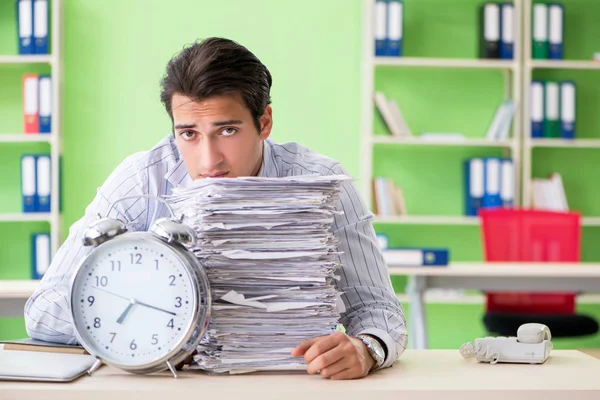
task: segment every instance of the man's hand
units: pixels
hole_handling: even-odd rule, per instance
[[[297,346],[292,352],[292,356],[297,357],[303,356],[307,365],[307,372],[310,374],[320,373],[323,378],[338,379],[353,379],[365,377],[375,364],[375,361],[370,355],[364,343],[359,339],[350,337],[344,333],[337,332],[330,335],[315,338],[304,342]]]

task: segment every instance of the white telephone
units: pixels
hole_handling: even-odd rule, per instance
[[[475,358],[480,362],[487,362],[494,364],[499,362],[510,363],[544,363],[547,359],[552,348],[551,335],[549,328],[545,325],[537,323],[529,323],[519,326],[517,333],[517,337],[488,337],[475,339],[474,342],[469,342],[462,345],[460,349],[460,354],[465,358]]]

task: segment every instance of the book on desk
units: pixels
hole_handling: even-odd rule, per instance
[[[3,346],[3,350],[29,351],[38,352],[63,353],[72,354],[90,354],[81,346],[49,342],[28,338],[21,338],[23,339],[8,340],[0,341]]]

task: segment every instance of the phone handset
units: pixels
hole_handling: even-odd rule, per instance
[[[521,325],[518,329],[517,334],[517,341],[521,343],[541,343],[545,340],[551,340],[551,334],[549,328],[545,325],[537,323],[529,323]]]

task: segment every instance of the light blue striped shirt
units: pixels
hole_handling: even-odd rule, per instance
[[[169,135],[149,151],[135,154],[125,159],[100,187],[92,203],[86,208],[85,215],[71,226],[67,240],[60,248],[34,294],[28,300],[25,307],[25,319],[27,332],[32,338],[49,341],[67,343],[77,343],[69,311],[69,284],[75,269],[82,258],[90,252],[91,248],[82,246],[82,238],[86,227],[100,215],[104,216],[113,202],[123,197],[137,195],[163,196],[171,193],[174,187],[179,185],[188,186],[192,181],[178,152],[173,136]],[[362,333],[370,334],[379,338],[385,343],[388,353],[383,367],[391,366],[407,346],[406,322],[402,307],[395,296],[385,262],[377,244],[375,233],[371,223],[373,216],[362,201],[354,185],[349,182],[343,184],[340,199],[337,205],[344,213],[335,217],[334,233],[340,242],[339,249],[342,253],[339,287],[346,309],[340,322],[344,325],[348,334],[353,336]],[[264,142],[263,162],[258,175],[264,177],[280,177],[310,174],[326,175],[347,173],[339,163],[325,156],[315,153],[296,143],[276,144],[270,139]],[[145,198],[140,198],[117,202],[108,216],[134,222],[129,230],[147,230],[157,218],[168,216],[168,211],[162,203]]]

